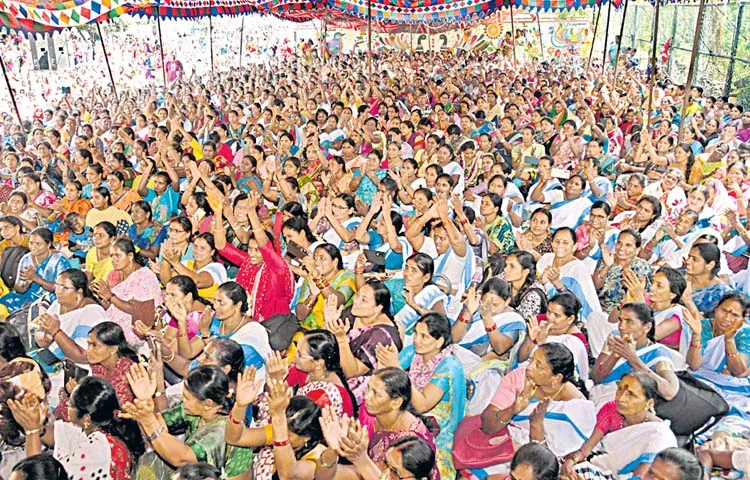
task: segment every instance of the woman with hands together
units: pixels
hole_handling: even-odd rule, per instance
[[[442,478],[453,478],[455,471],[452,454],[453,436],[459,422],[463,418],[466,404],[466,383],[463,369],[459,360],[452,355],[452,343],[450,322],[443,314],[429,313],[419,318],[416,324],[413,347],[407,347],[399,354],[393,345],[386,347],[380,346],[376,347],[379,368],[409,366],[408,371],[412,385],[411,403],[417,413],[433,415],[440,427],[440,432],[436,438],[438,468]]]
[[[65,334],[61,332],[55,336],[64,355],[75,363],[90,365],[92,375],[105,379],[112,384],[117,395],[117,399],[123,404],[133,399],[133,394],[128,384],[126,374],[132,365],[140,360],[137,354],[126,341],[124,333],[120,326],[112,322],[105,321],[92,328],[88,336],[87,348],[83,349]],[[60,390],[61,401],[54,411],[55,417],[67,421],[69,413],[69,397],[76,385],[74,379],[66,388]],[[54,317],[45,320],[48,329],[54,326]]]
[[[488,449],[501,432],[505,432],[513,446],[512,451],[529,442],[545,444],[557,456],[563,456],[580,447],[586,438],[581,438],[580,431],[587,435],[593,431],[595,420],[595,409],[593,403],[586,399],[584,383],[576,376],[576,368],[573,356],[568,348],[558,343],[547,343],[539,346],[527,366],[522,366],[506,374],[490,403],[480,416],[468,417],[463,421],[460,432],[456,439],[456,445],[464,444],[468,435],[484,436]],[[497,454],[486,459],[488,473],[499,473],[510,460],[506,450],[505,455]]]
[[[635,371],[651,373],[658,385],[659,393],[666,401],[670,400],[676,396],[680,385],[674,370],[672,356],[667,348],[660,344],[653,342],[655,329],[652,309],[646,303],[626,303],[619,312],[618,329],[608,337],[604,348],[598,357],[591,373],[592,379],[597,385],[592,389],[591,398],[599,405],[611,400],[617,388],[616,382],[626,374]]]
[[[301,480],[311,480],[315,478],[333,478],[331,477],[318,477],[319,473],[332,468],[336,461],[322,457],[326,448],[320,423],[321,409],[310,399],[304,396],[291,396],[291,390],[285,381],[269,380],[268,398],[272,429],[271,440],[273,457],[270,464],[259,461],[254,464],[255,480],[269,480],[273,477]]]
[[[430,444],[422,438],[415,436],[408,436],[395,441],[388,445],[382,462],[378,464],[367,453],[368,441],[367,429],[357,422],[327,416],[325,411],[321,419],[321,425],[327,442],[336,444],[336,457],[344,457],[351,462],[351,466],[334,465],[333,470],[336,479],[346,480],[350,479],[379,480],[395,476],[400,479],[408,479],[427,480],[435,477],[435,454]]]
[[[718,302],[713,320],[703,319],[696,314],[698,310],[689,308],[690,312],[685,316],[692,333],[687,360],[690,367],[696,377],[711,383],[727,401],[732,406],[743,408],[748,404],[748,394],[750,394],[750,380],[748,376],[748,358],[750,358],[750,330],[745,321],[750,310],[746,299],[741,293],[732,292],[724,295]]]
[[[248,198],[248,213],[253,235],[248,242],[248,250],[245,252],[227,242],[226,231],[223,226],[223,208],[220,204],[215,211],[216,219],[213,230],[216,247],[224,258],[239,266],[236,282],[249,293],[247,312],[250,318],[261,322],[265,319],[280,314],[289,314],[289,308],[294,292],[294,279],[288,265],[274,248],[272,238],[263,227],[257,212],[260,199],[257,194],[250,194]]]
[[[342,369],[347,378],[348,384],[360,404],[362,402],[370,372],[377,367],[376,346],[393,346],[399,351],[402,346],[400,336],[390,312],[390,292],[382,282],[371,279],[359,289],[354,298],[350,313],[353,318],[353,323],[342,317],[343,308],[337,304],[335,298],[327,297],[324,309],[325,328],[334,334],[339,347]]]
[[[640,372],[626,374],[618,383],[616,399],[603,405],[596,416],[596,425],[591,435],[579,449],[564,456],[560,477],[564,480],[578,480],[584,471],[593,478],[610,478],[629,473],[643,479],[650,466],[650,461],[633,462],[642,458],[649,458],[649,453],[657,453],[663,449],[676,445],[676,440],[667,423],[658,418],[654,412],[654,404],[658,396],[658,388],[653,376]],[[585,463],[595,449],[601,451]]]
[[[155,412],[153,398],[149,396],[154,390],[154,379],[150,376],[147,383],[141,370],[137,375],[131,374],[135,391],[143,397],[124,405],[120,417],[136,419],[154,450],[143,456],[139,461],[136,474],[137,478],[168,478],[178,468],[189,463],[204,462],[224,470],[226,478],[242,477],[252,463],[253,455],[251,450],[227,445],[224,439],[229,410],[233,400],[229,390],[229,378],[218,366],[206,365],[197,368],[189,373],[183,386],[183,401],[159,414]],[[182,427],[186,428],[184,443],[169,432]]]
[[[117,416],[117,411],[120,407],[115,390],[107,380],[97,377],[87,377],[72,392],[69,410],[70,421],[59,420],[45,428],[47,406],[39,402],[35,395],[28,393],[20,401],[12,400],[8,402],[15,419],[25,429],[27,454],[32,455],[41,453],[42,444],[53,448],[53,454],[69,472],[74,472],[83,479],[106,478],[114,480],[130,479],[130,466],[144,451],[141,435],[134,423]]]
[[[573,355],[579,377],[584,381],[589,380],[589,363],[588,342],[585,335],[580,330],[579,314],[581,309],[581,305],[577,298],[571,292],[563,292],[553,297],[547,305],[547,314],[529,318],[527,323],[528,334],[517,355],[520,363],[532,357],[538,345],[554,342],[565,345]]]

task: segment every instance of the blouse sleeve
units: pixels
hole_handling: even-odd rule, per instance
[[[436,368],[432,375],[429,383],[441,389],[444,394],[451,392],[451,377],[452,373],[445,358]]]
[[[183,404],[181,403],[163,411],[162,416],[164,420],[167,427],[168,428],[178,427],[187,423],[187,416],[184,410]]]
[[[525,367],[519,367],[504,376],[497,390],[490,403],[493,406],[501,410],[508,408],[514,404],[517,394],[522,391],[525,383]]]
[[[282,232],[284,220],[283,217],[283,211],[277,211],[275,216],[273,230],[274,238],[279,239],[282,237]],[[274,249],[277,254],[281,255],[281,242],[278,241],[274,243]]]
[[[538,289],[534,289],[525,294],[516,310],[523,317],[527,320],[541,313],[542,307],[542,297]]]
[[[616,409],[616,401],[610,401],[603,405],[597,414],[596,427],[594,427],[602,433],[606,434],[618,428],[621,422],[621,418]]]
[[[244,262],[247,257],[247,253],[234,246],[229,243],[227,243],[225,247],[219,251],[222,257],[223,257],[232,263],[239,266]]]
[[[259,250],[264,261],[268,266],[273,274],[277,276],[282,274],[289,267],[280,255],[275,249],[272,242],[268,241],[264,247],[260,247]]]

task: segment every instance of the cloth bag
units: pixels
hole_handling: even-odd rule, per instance
[[[481,430],[482,422],[481,415],[467,417],[461,421],[454,435],[453,454],[454,465],[457,470],[484,468],[491,466],[510,462],[515,454],[513,443],[507,428],[493,435],[486,434]]]

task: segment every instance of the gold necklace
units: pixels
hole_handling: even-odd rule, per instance
[[[378,428],[378,431],[393,431],[393,427],[397,425],[404,412],[405,411],[400,411],[399,413],[391,424],[386,427],[380,428]],[[380,422],[378,419],[378,423]]]
[[[563,390],[565,386],[565,382],[563,382],[559,389],[558,389],[552,397],[547,397],[550,401],[554,401]]]

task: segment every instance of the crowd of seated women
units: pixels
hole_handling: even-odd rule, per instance
[[[653,115],[644,115],[642,91],[626,78],[583,74],[533,60],[514,70],[500,52],[489,58],[460,53],[427,70],[418,57],[384,55],[375,77],[360,83],[362,59],[343,54],[294,74],[287,63],[260,66],[201,85],[177,82],[165,98],[136,98],[125,92],[119,102],[84,98],[56,107],[59,115],[78,113],[67,149],[52,157],[48,137],[59,143],[59,132],[39,119],[31,137],[4,149],[0,179],[11,192],[0,216],[0,438],[0,479],[342,479],[623,479],[700,480],[706,475],[750,475],[750,347],[747,209],[750,118],[739,105],[694,91],[684,112],[687,125],[678,138],[681,90],[659,78]],[[628,78],[646,78],[642,72],[628,71]],[[310,79],[327,77],[326,87]]]

